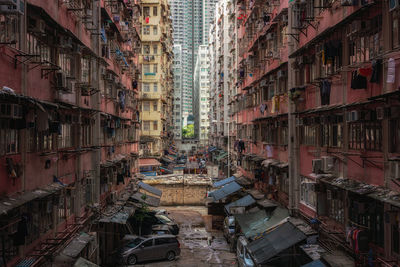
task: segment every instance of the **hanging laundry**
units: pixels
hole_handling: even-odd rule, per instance
[[[382,61],[381,59],[377,59],[372,61],[372,72],[370,82],[373,83],[378,83],[380,82],[380,78],[382,69]]]
[[[145,20],[145,21],[148,25],[149,21],[149,17],[146,17]]]
[[[367,89],[367,78],[364,76],[359,74],[358,71],[354,71],[352,74],[351,87],[353,89]]]
[[[392,58],[391,57],[388,61],[388,63],[387,78],[386,82],[389,83],[394,83],[395,81],[395,60]]]
[[[280,100],[279,96],[274,96],[272,99],[271,113],[274,113],[279,111],[279,103],[280,105],[279,100]]]
[[[125,91],[119,91],[118,95],[119,99],[119,102],[121,110],[124,111],[125,109]]]
[[[267,109],[267,105],[265,104],[261,104],[260,107],[260,111],[263,116],[264,114],[264,113],[266,110]]]
[[[320,89],[321,105],[328,105],[330,104],[330,100],[331,84],[332,83],[327,80],[322,80],[324,81],[320,82]]]
[[[371,75],[372,73],[372,68],[360,68],[358,69],[359,75],[364,76],[366,77]]]

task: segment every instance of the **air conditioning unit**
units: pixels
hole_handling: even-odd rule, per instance
[[[2,103],[0,105],[0,118],[20,119],[23,117],[22,106],[18,104]]]
[[[334,165],[334,161],[333,157],[325,156],[320,158],[322,159],[322,169],[325,173],[330,172],[334,171],[333,170]]]
[[[322,159],[313,159],[312,162],[312,172],[316,174],[320,173],[322,169]]]
[[[67,83],[66,76],[63,72],[56,72],[56,87],[59,88],[65,88],[67,87]]]
[[[399,0],[389,0],[389,11],[391,11],[396,10],[399,6]]]
[[[25,1],[23,0],[11,0],[3,1],[5,0],[0,0],[1,1],[7,2],[11,2],[11,4],[4,4],[0,5],[0,15],[1,13],[6,14],[18,14],[23,15],[25,10]]]
[[[400,162],[396,161],[390,161],[390,174],[392,179],[399,179],[400,177]]]
[[[376,110],[376,118],[379,120],[383,120],[385,116],[385,109],[382,107],[378,107]]]

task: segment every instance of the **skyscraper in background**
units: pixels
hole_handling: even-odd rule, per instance
[[[213,20],[215,3],[219,0],[170,0],[173,29],[174,45],[181,45],[180,56],[180,60],[175,60],[175,64],[181,65],[174,68],[182,70],[180,74],[174,76],[180,78],[181,92],[180,96],[174,95],[174,105],[180,107],[180,112],[175,111],[174,118],[175,137],[178,141],[183,137],[177,133],[177,124],[180,123],[180,131],[186,125],[188,116],[197,113],[193,111],[194,79],[194,72],[199,46],[203,44],[208,45],[209,25]]]

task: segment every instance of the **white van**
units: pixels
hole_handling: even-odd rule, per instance
[[[240,236],[237,241],[236,253],[237,255],[239,266],[240,267],[254,267],[255,265],[248,251],[247,250],[247,245],[249,244],[247,240],[244,236]]]

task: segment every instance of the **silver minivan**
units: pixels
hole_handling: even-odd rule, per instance
[[[128,241],[124,247],[122,247],[118,254],[118,259],[119,263],[124,264],[133,265],[139,262],[145,261],[154,260],[166,259],[170,261],[174,260],[176,257],[180,255],[180,244],[175,235],[159,235],[161,236],[139,237],[133,237]]]

